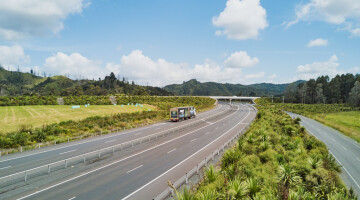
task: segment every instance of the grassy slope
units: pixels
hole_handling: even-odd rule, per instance
[[[355,139],[356,141],[360,142],[360,111],[353,111],[349,112],[330,113],[326,114],[318,114],[312,115],[312,118],[326,125],[334,128],[338,130],[351,138]]]
[[[144,105],[143,109],[142,107],[129,106],[125,105],[124,107],[119,106],[105,105],[92,105],[86,109],[83,105],[80,109],[71,109],[71,106],[8,106],[0,107],[0,132],[4,133],[14,131],[18,129],[22,125],[30,125],[34,127],[38,127],[44,124],[58,123],[58,122],[70,120],[79,120],[84,119],[88,117],[95,116],[102,116],[115,114],[120,113],[128,113],[141,111],[150,109],[154,111],[155,107],[150,105]]]

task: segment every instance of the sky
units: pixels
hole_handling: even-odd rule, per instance
[[[305,80],[323,75],[333,76],[344,73],[360,73],[360,0],[354,0],[189,0],[30,0],[0,0],[0,64],[6,69],[28,72],[32,69],[37,75],[66,75],[74,79],[84,78],[93,79],[103,78],[113,72],[118,76],[142,85],[163,86],[193,79],[203,82],[211,81],[223,83],[234,83],[247,84],[267,82],[272,83],[289,83],[300,79]]]

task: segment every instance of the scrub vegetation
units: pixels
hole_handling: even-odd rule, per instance
[[[257,199],[266,200],[279,199],[283,200],[332,199],[346,200],[349,199],[357,199],[352,189],[348,190],[339,177],[340,168],[336,163],[335,159],[329,153],[325,145],[314,137],[308,134],[304,128],[299,125],[300,119],[292,119],[279,108],[261,99],[257,102],[262,106],[258,106],[259,111],[257,115],[256,119],[248,130],[238,141],[237,145],[225,152],[219,167],[210,166],[204,170],[204,179],[199,185],[190,191],[186,189],[183,191],[177,191],[175,199],[205,199],[209,200],[216,199]]]
[[[43,143],[55,141],[61,142],[73,137],[82,136],[86,137],[91,135],[96,132],[108,133],[110,131],[116,129],[130,128],[144,123],[148,124],[163,120],[169,119],[169,108],[174,107],[189,105],[195,106],[198,112],[210,109],[214,107],[215,100],[204,97],[161,97],[139,96],[118,96],[116,99],[118,103],[123,103],[127,105],[122,108],[120,104],[116,106],[112,105],[112,109],[127,109],[128,112],[113,113],[105,116],[101,108],[107,108],[107,106],[98,106],[99,110],[90,117],[79,120],[75,120],[76,111],[69,109],[68,112],[69,119],[62,118],[62,122],[45,124],[38,127],[32,127],[35,125],[20,125],[16,131],[0,133],[0,148],[16,148],[22,146],[33,145],[37,143]],[[89,101],[93,99],[97,100],[101,99],[109,101],[109,97],[94,97],[88,96],[81,102],[79,101],[85,97],[81,96],[79,97],[67,97],[73,101],[67,100],[73,103],[88,103],[92,104],[97,101]],[[35,108],[32,106],[28,106],[24,107],[20,107],[17,109],[24,109]],[[147,105],[142,108],[138,106],[135,107],[136,103]],[[142,111],[140,109],[155,108],[149,112],[148,110]],[[3,107],[1,108],[10,110],[14,107]],[[60,116],[60,113],[53,112],[52,115]],[[81,110],[91,109],[93,105],[87,108],[81,108]],[[43,108],[45,106],[39,106],[39,108]],[[51,118],[51,115],[47,117]]]

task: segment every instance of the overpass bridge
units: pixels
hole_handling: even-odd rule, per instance
[[[229,100],[231,105],[231,101],[234,100],[246,100],[250,101],[254,104],[255,104],[254,100],[259,98],[261,97],[253,97],[237,96],[208,96],[211,98],[218,100]]]

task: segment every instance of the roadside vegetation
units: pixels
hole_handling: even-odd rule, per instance
[[[342,133],[355,140],[360,143],[360,107],[354,107],[343,104],[284,104],[278,103],[273,105],[280,109],[291,112],[299,114],[316,120],[328,126],[338,130]]]
[[[22,146],[33,145],[39,143],[45,143],[55,141],[67,141],[67,139],[79,136],[87,137],[92,135],[92,133],[101,132],[105,134],[112,130],[135,127],[141,124],[148,124],[163,120],[169,119],[169,108],[174,107],[189,105],[195,106],[198,112],[210,109],[214,107],[215,100],[204,97],[160,97],[138,96],[118,96],[116,99],[118,104],[134,104],[132,107],[135,107],[136,103],[147,104],[149,108],[154,108],[154,110],[148,111],[140,111],[112,114],[104,116],[101,111],[97,112],[95,116],[88,117],[80,120],[74,120],[71,114],[67,120],[56,123],[45,124],[39,127],[35,127],[26,125],[20,125],[16,131],[0,133],[0,149],[15,148]],[[94,101],[90,102],[89,99],[103,99],[109,101],[109,97],[87,97],[80,102],[83,97],[67,97],[72,99],[71,103],[87,103],[94,104]],[[118,107],[122,107],[119,105],[115,106]],[[90,108],[94,105],[90,105]]]
[[[299,125],[300,119],[292,119],[279,108],[273,105],[268,104],[266,100],[260,99],[258,108],[259,110],[256,119],[246,133],[240,138],[235,146],[224,153],[220,165],[215,167],[211,165],[204,170],[204,178],[198,186],[191,190],[178,191],[175,199],[195,199],[199,200],[232,199],[270,200],[274,199],[285,200],[299,200],[316,199],[333,200],[331,199],[342,200],[357,199],[352,189],[348,190],[339,177],[340,168],[337,164],[334,158],[328,151],[325,145],[314,137],[308,134],[304,128]]]

